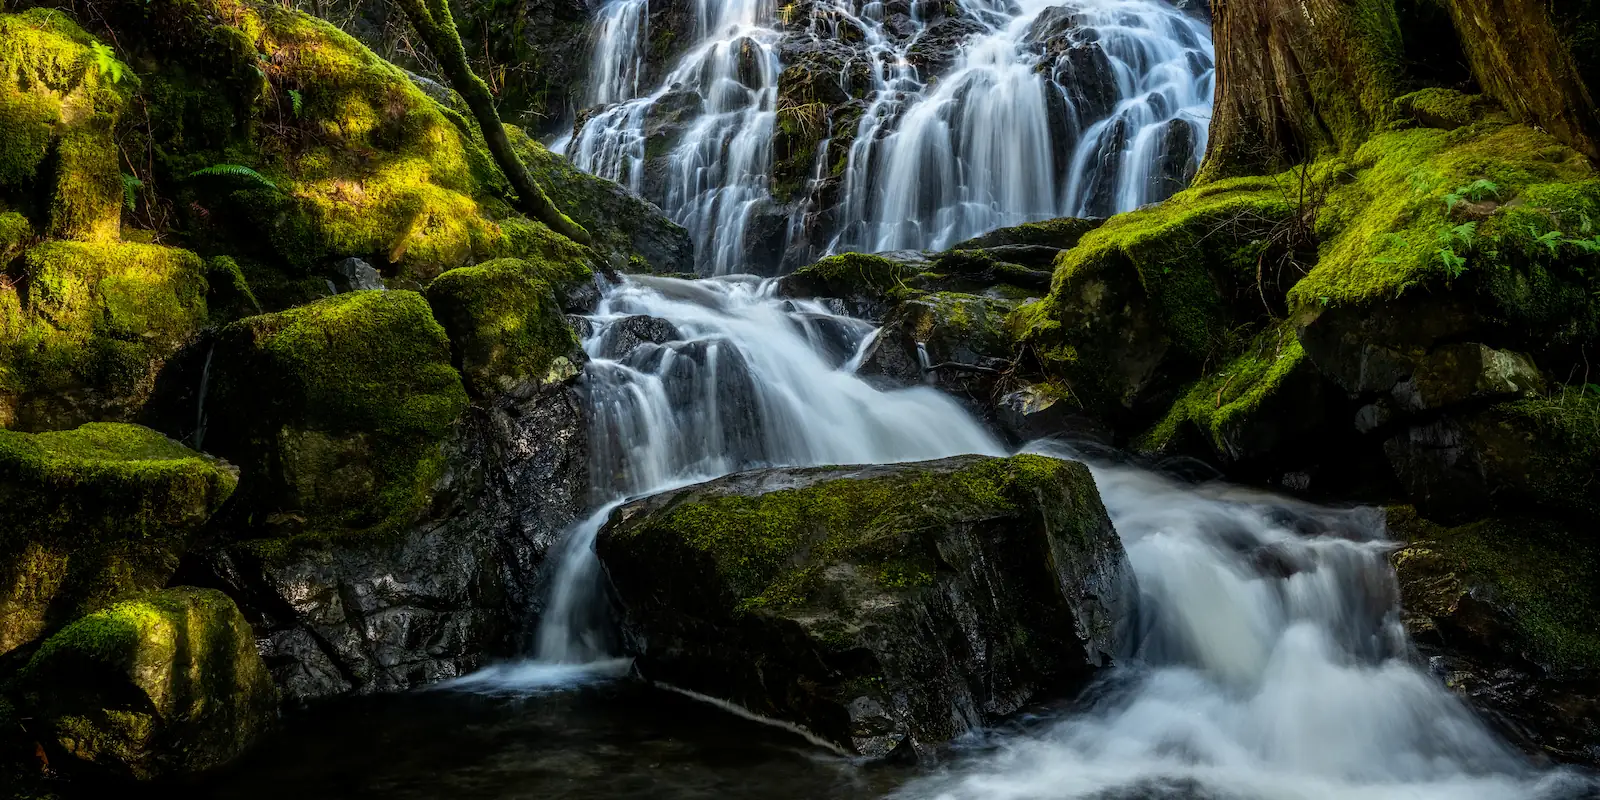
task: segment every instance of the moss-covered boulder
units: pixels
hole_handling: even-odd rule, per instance
[[[63,429],[90,421],[125,421],[133,419],[153,389],[159,369],[174,352],[204,326],[208,318],[206,274],[201,259],[187,250],[139,243],[51,241],[30,247],[21,259],[17,282],[26,288],[25,298],[9,286],[0,288],[0,409],[0,425],[30,430]]]
[[[1598,759],[1593,745],[1600,733],[1595,711],[1600,708],[1600,641],[1593,622],[1600,599],[1600,550],[1582,526],[1536,515],[1492,517],[1452,527],[1431,521],[1409,507],[1393,507],[1387,513],[1389,531],[1404,543],[1391,557],[1398,577],[1405,625],[1424,652],[1448,674],[1448,686],[1490,712],[1515,741],[1561,760],[1592,764]]]
[[[933,746],[1015,711],[1046,687],[1079,685],[1118,651],[1135,596],[1131,569],[1084,465],[1032,455],[1001,459],[970,456],[909,465],[767,470],[740,474],[631,503],[615,511],[597,542],[645,676],[735,702],[753,712],[797,724],[842,747],[870,757]]]
[[[1234,469],[1262,459],[1279,459],[1323,446],[1322,439],[1330,432],[1329,418],[1340,408],[1331,387],[1307,359],[1291,326],[1281,324],[1270,327],[1251,341],[1238,356],[1186,387],[1162,420],[1134,441],[1136,450],[1159,455],[1201,455],[1214,462]]]
[[[1059,381],[1079,405],[1092,415],[1131,429],[1155,420],[1174,398],[1179,387],[1201,375],[1203,365],[1226,357],[1239,347],[1241,325],[1264,314],[1262,297],[1277,293],[1279,276],[1261,265],[1278,263],[1267,250],[1274,231],[1290,229],[1295,210],[1289,190],[1291,178],[1254,178],[1219,182],[1184,192],[1161,204],[1115,217],[1089,233],[1057,259],[1053,286],[1046,300],[1020,308],[1013,323],[1044,373]]]
[[[57,758],[51,762],[64,771],[78,769],[106,776],[146,780],[187,775],[221,766],[241,753],[276,718],[277,692],[256,647],[251,627],[226,595],[213,590],[182,587],[136,596],[79,619],[44,642],[17,677],[32,731]]]
[[[633,273],[671,274],[693,272],[695,268],[693,244],[687,230],[668,219],[658,207],[615,182],[580,171],[564,156],[549,152],[543,145],[513,129],[512,142],[522,160],[549,196],[593,237],[595,250],[613,269]]]
[[[69,431],[29,434],[0,430],[0,652],[9,651],[46,631],[129,593],[164,587],[196,533],[236,488],[237,471],[225,464],[193,452],[151,430],[131,425],[94,423]]]
[[[1536,513],[1575,520],[1593,520],[1600,514],[1600,410],[1600,394],[1570,390],[1556,395],[1532,397],[1418,422],[1387,441],[1384,448],[1410,499],[1425,512],[1440,519],[1467,520],[1488,514]]]
[[[394,529],[415,519],[428,503],[444,465],[441,444],[468,402],[460,376],[452,366],[450,342],[421,294],[403,291],[359,291],[335,296],[289,311],[246,318],[224,328],[217,336],[206,409],[208,424],[205,446],[240,465],[246,481],[234,504],[236,521],[245,529],[283,532]]]
[[[478,397],[492,398],[508,394],[524,396],[546,386],[558,384],[578,375],[584,355],[551,286],[543,279],[534,265],[519,259],[501,259],[447,272],[429,284],[426,295],[435,315],[450,336],[456,362],[470,391]]]
[[[955,245],[952,250],[988,249],[1006,247],[1037,247],[1064,250],[1074,247],[1086,233],[1102,225],[1103,219],[1060,218],[998,229]]]
[[[927,381],[979,403],[987,404],[998,380],[1014,355],[1015,341],[1006,327],[1007,316],[1017,306],[1016,302],[981,295],[955,292],[928,292],[897,304],[888,314],[879,333],[864,356],[857,373],[872,379],[885,379],[898,385],[914,385]]]
[[[875,254],[844,253],[824,258],[783,277],[778,290],[786,296],[801,298],[832,298],[844,301],[853,311],[880,318],[889,303],[905,294],[910,287],[908,282],[923,271],[925,259],[908,260]]]
[[[0,138],[7,142],[0,156],[0,199],[33,217],[47,235],[83,241],[102,242],[118,240],[124,199],[119,152],[115,136],[118,121],[138,80],[130,67],[117,60],[112,50],[82,30],[67,14],[51,9],[33,9],[16,15],[0,14]]]

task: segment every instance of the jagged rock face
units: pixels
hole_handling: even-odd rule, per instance
[[[217,548],[192,559],[180,577],[193,584],[219,587],[235,598],[260,635],[262,653],[287,702],[298,703],[340,695],[405,690],[469,672],[491,657],[521,652],[544,597],[538,570],[547,550],[587,506],[589,491],[586,425],[581,401],[570,388],[558,387],[530,399],[486,411],[474,410],[458,428],[447,454],[448,469],[439,493],[444,509],[429,520],[394,535],[324,541],[255,541]]]
[[[877,758],[898,751],[921,751],[1016,711],[1044,688],[1082,683],[1117,652],[1136,597],[1132,574],[1086,467],[1035,455],[998,459],[971,456],[896,466],[761,470],[632,502],[616,511],[597,541],[641,669],[646,677],[730,700],[760,714],[798,724],[852,752]]]

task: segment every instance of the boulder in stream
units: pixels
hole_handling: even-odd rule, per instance
[[[1078,463],[1027,454],[1008,458],[969,456],[902,465],[771,469],[742,473],[630,503],[617,510],[596,540],[640,668],[645,677],[733,702],[757,714],[792,723],[851,752],[872,757],[918,753],[1014,712],[1047,691],[1080,687],[1118,651],[1136,599],[1133,574],[1087,468]]]

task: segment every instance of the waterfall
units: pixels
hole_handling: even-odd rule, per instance
[[[768,26],[775,15],[769,0],[695,0],[695,43],[652,93],[636,98],[639,54],[644,51],[647,25],[615,23],[611,20],[643,18],[643,0],[612,0],[601,9],[594,53],[594,74],[603,77],[604,90],[591,90],[590,102],[604,107],[584,122],[575,136],[556,144],[579,168],[617,181],[661,204],[668,216],[689,230],[704,271],[719,275],[741,271],[745,261],[746,232],[754,213],[771,202],[768,188],[777,95],[779,33]],[[647,129],[655,115],[682,115],[693,120],[674,136],[659,175],[647,175],[647,157],[652,146]],[[613,52],[633,58],[631,93],[621,97],[622,74]]]
[[[1104,216],[1163,199],[1189,182],[1204,151],[1215,77],[1208,24],[1159,0],[1078,0],[1055,6],[1051,0],[962,0],[929,13],[924,2],[907,3],[907,14],[891,15],[883,2],[816,0],[795,25],[793,3],[778,14],[769,0],[696,0],[694,44],[648,93],[641,94],[640,76],[649,33],[643,0],[611,0],[598,10],[588,103],[595,109],[573,136],[555,144],[582,169],[617,180],[657,203],[692,234],[705,274],[775,270],[771,230],[759,220],[782,212],[770,193],[781,49],[788,45],[826,46],[848,41],[854,61],[831,79],[862,99],[847,156],[838,170],[829,164],[830,135],[818,145],[805,195],[794,202],[778,235],[788,247],[820,235],[814,251],[940,249],[995,228],[1061,216]],[[838,171],[828,207],[818,207],[818,194]],[[807,232],[806,220],[824,217],[828,231]],[[929,47],[949,56],[949,65],[928,62]],[[829,114],[858,113],[839,106]]]
[[[839,231],[832,250],[942,249],[988,230],[1056,216],[1106,216],[1165,198],[1187,181],[1203,152],[1214,81],[1209,30],[1204,23],[1163,3],[1149,0],[1101,0],[1056,6],[1037,0],[1015,7],[968,0],[961,7],[986,29],[965,43],[953,68],[936,82],[924,82],[907,65],[908,48],[875,47],[873,101],[861,118],[845,171]],[[860,21],[870,37],[882,39],[881,25],[868,16]]]
[[[599,511],[573,528],[553,557],[549,601],[542,616],[534,661],[489,668],[452,683],[453,687],[490,691],[541,690],[593,676],[611,676],[627,662],[615,659],[594,539],[612,509],[628,499],[757,467],[885,463],[934,459],[959,454],[1002,454],[1002,445],[950,397],[930,387],[881,391],[853,374],[875,329],[869,323],[834,313],[820,302],[783,299],[775,296],[776,281],[741,277],[696,281],[635,275],[607,291],[588,323],[583,345],[590,359],[582,378],[590,409],[591,479]]]
[[[1584,796],[1595,784],[1574,772],[1537,770],[1495,735],[1436,678],[1416,667],[1399,617],[1398,591],[1380,512],[1370,509],[1330,510],[1241,489],[1184,486],[1130,467],[1091,467],[1140,583],[1145,631],[1138,666],[1123,669],[1088,708],[1026,735],[1009,738],[973,754],[942,774],[915,781],[896,794],[903,798],[1018,800],[1022,798],[1265,800],[1281,798],[1340,800],[1530,800]],[[1072,456],[1057,445],[1033,448],[1048,455]]]
[[[901,798],[1220,800],[1326,799],[1525,800],[1579,797],[1594,784],[1576,773],[1535,769],[1417,663],[1399,617],[1399,594],[1381,514],[1373,509],[1323,509],[1253,490],[1181,484],[1135,468],[1092,464],[1093,475],[1140,583],[1137,656],[1112,670],[1085,706],[1049,724],[976,741],[949,767],[900,787]],[[853,374],[875,332],[870,324],[833,313],[824,303],[777,298],[773,282],[744,277],[696,281],[635,276],[609,289],[586,323],[583,344],[591,359],[583,379],[591,410],[591,468],[599,512],[573,529],[553,561],[554,575],[534,661],[483,670],[453,685],[478,691],[528,693],[621,674],[627,667],[607,637],[606,603],[593,539],[614,506],[634,497],[744,469],[778,464],[875,463],[929,459],[964,453],[1002,454],[1001,445],[951,399],[928,386],[879,392]],[[1040,441],[1024,449],[1058,457],[1080,457],[1061,445]]]

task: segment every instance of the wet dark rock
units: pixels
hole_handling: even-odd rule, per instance
[[[664,319],[643,315],[635,315],[608,323],[603,332],[600,347],[601,353],[604,357],[616,360],[626,360],[636,351],[647,344],[662,345],[668,342],[683,339],[682,335],[672,323]]]
[[[342,291],[371,290],[382,290],[386,288],[379,272],[367,262],[359,258],[351,257],[338,262],[334,269],[339,278],[337,287]]]
[[[1043,691],[1081,686],[1121,648],[1136,596],[1131,569],[1084,466],[1034,455],[997,459],[971,456],[926,463],[871,467],[760,470],[634,502],[616,511],[597,541],[640,670],[646,677],[728,700],[757,713],[796,724],[855,753],[875,757],[926,750],[1020,709]]]
[[[286,702],[299,703],[341,695],[405,690],[461,675],[491,658],[523,652],[544,593],[539,569],[549,548],[586,507],[588,496],[587,426],[581,401],[572,389],[558,388],[527,400],[489,410],[475,409],[460,423],[447,448],[435,511],[424,521],[385,536],[315,537],[247,541],[191,555],[180,574],[185,582],[219,588],[235,599],[258,633],[260,650]]]
[[[1046,385],[1030,385],[1005,393],[995,404],[994,416],[998,425],[1016,441],[1028,441],[1049,437],[1081,442],[1085,440],[1107,446],[1114,441],[1113,434],[1103,421],[1088,415],[1068,397]]]
[[[1573,397],[1508,402],[1415,424],[1385,442],[1384,451],[1411,501],[1428,515],[1447,520],[1469,519],[1491,513],[1537,513],[1585,518],[1600,514],[1600,482],[1593,477],[1600,473],[1600,427],[1595,426],[1600,399]]]
[[[1194,177],[1199,161],[1196,149],[1197,135],[1192,125],[1184,119],[1172,119],[1161,133],[1161,142],[1157,156],[1157,163],[1150,175],[1152,197],[1167,198],[1188,186]]]
[[[1595,544],[1569,524],[1530,515],[1488,518],[1452,528],[1433,523],[1405,506],[1388,509],[1389,532],[1406,544],[1392,555],[1399,581],[1404,623],[1433,671],[1448,687],[1472,703],[1504,736],[1539,758],[1594,766],[1600,764],[1600,734],[1600,646],[1592,623],[1593,587],[1597,580]]]
[[[1010,363],[1014,344],[1003,323],[1015,304],[971,294],[939,292],[908,300],[897,305],[887,316],[876,340],[870,347],[858,372],[869,379],[878,378],[880,383],[906,385],[927,382],[982,405],[989,405],[996,384]]]
[[[678,145],[691,124],[702,113],[703,103],[698,93],[680,90],[668,92],[655,103],[647,114],[643,130],[645,142],[645,159],[643,189],[644,196],[652,202],[659,204],[665,200],[667,180],[668,157]]]
[[[959,55],[962,45],[971,37],[985,32],[987,28],[977,20],[961,17],[947,17],[927,27],[907,52],[907,60],[917,68],[924,78],[943,75]]]
[[[842,366],[854,356],[859,343],[871,330],[870,326],[848,317],[806,312],[791,313],[790,318],[816,350],[835,367]]]
[[[1087,233],[1100,226],[1105,220],[1097,219],[1062,218],[998,229],[955,245],[952,250],[987,249],[998,257],[1003,253],[1008,254],[1015,251],[1004,251],[997,249],[1004,247],[1035,247],[1058,251],[1071,248]],[[1035,265],[1032,261],[1013,257],[1008,259],[1022,264]]]

